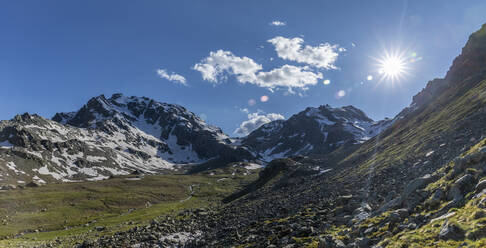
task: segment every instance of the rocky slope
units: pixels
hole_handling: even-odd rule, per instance
[[[350,145],[362,143],[378,134],[392,124],[394,120],[388,119],[376,122],[365,115],[364,112],[352,106],[346,106],[339,108],[333,108],[328,105],[324,105],[317,108],[310,107],[286,120],[279,120],[268,123],[255,130],[242,140],[242,144],[248,147],[265,161],[271,161],[272,159],[313,153],[318,154],[326,154],[331,152],[343,145]]]

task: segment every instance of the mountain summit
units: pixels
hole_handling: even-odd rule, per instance
[[[57,113],[52,119],[60,123],[76,127],[103,131],[110,134],[120,133],[126,136],[127,140],[133,141],[133,145],[148,144],[156,149],[155,155],[173,163],[191,163],[200,162],[223,155],[229,152],[231,140],[220,128],[208,124],[193,113],[178,105],[163,103],[144,97],[128,97],[121,94],[114,94],[111,98],[107,98],[103,95],[90,99],[86,105],[76,112],[66,113]]]
[[[392,124],[394,120],[388,119],[376,122],[371,119],[362,111],[352,106],[346,106],[339,108],[333,108],[328,105],[323,105],[319,107],[310,107],[286,120],[277,120],[266,124],[251,133],[240,142],[249,148],[260,156],[266,161],[279,158],[312,153],[326,154],[344,145],[350,145],[362,143],[378,134]]]

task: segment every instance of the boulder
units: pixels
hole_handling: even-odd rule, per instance
[[[479,210],[475,212],[473,216],[474,219],[478,219],[486,217],[486,211],[484,210]]]
[[[396,212],[394,213],[397,213],[400,217],[401,218],[403,219],[408,217],[409,215],[409,211],[406,209],[398,209],[394,211]]]
[[[486,226],[482,225],[483,226],[479,226],[475,227],[475,229],[467,233],[466,237],[467,239],[476,240],[486,237]]]
[[[482,180],[476,184],[475,188],[475,192],[478,193],[482,191],[484,189],[486,189],[486,179],[484,180]]]
[[[408,185],[407,185],[402,193],[402,198],[405,199],[411,195],[414,192],[419,189],[421,189],[423,188],[430,183],[436,180],[437,180],[437,175],[432,176],[429,174],[428,174],[422,177],[418,178],[417,178],[408,183]]]
[[[439,237],[439,239],[446,240],[454,240],[458,241],[459,240],[463,240],[465,236],[464,231],[464,230],[457,225],[446,220],[442,226],[440,230]]]
[[[39,187],[43,185],[39,182],[35,181],[33,181],[29,182],[27,185],[26,183],[26,187]]]
[[[481,209],[486,209],[486,197],[482,198],[478,203],[478,207],[483,208]]]
[[[436,190],[428,200],[427,203],[430,207],[434,207],[438,206],[444,197],[445,195],[444,191],[440,188]]]
[[[470,174],[465,174],[465,175],[461,177],[455,181],[455,184],[459,186],[459,188],[463,191],[468,191],[472,188],[475,183],[475,177]]]
[[[357,238],[355,242],[356,246],[356,247],[361,248],[366,248],[370,247],[371,240],[369,238],[363,237],[361,238]]]
[[[6,185],[0,186],[0,190],[12,190],[18,188],[14,185],[12,184],[8,184]]]
[[[448,199],[453,201],[456,202],[457,202],[463,199],[463,194],[462,196],[461,190],[460,190],[458,185],[454,184],[450,189],[448,192]]]

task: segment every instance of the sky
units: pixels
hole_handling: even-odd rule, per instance
[[[24,1],[2,1],[0,8],[0,119],[11,119],[17,114],[27,112],[50,118],[57,112],[76,111],[92,97],[103,94],[107,97],[119,92],[131,96],[146,96],[161,102],[180,104],[230,135],[235,136],[245,135],[257,126],[275,119],[288,118],[310,106],[315,107],[326,104],[336,107],[351,105],[361,109],[374,120],[393,117],[411,102],[411,98],[423,88],[430,79],[444,76],[453,60],[460,52],[470,34],[486,23],[486,0],[454,1],[439,0],[419,1],[280,1],[247,0],[243,1],[207,0],[190,1],[182,0],[109,1],[87,0],[81,1],[28,0]],[[382,72],[397,60],[400,65],[396,78]]]

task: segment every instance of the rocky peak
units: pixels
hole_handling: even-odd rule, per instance
[[[485,78],[486,74],[486,24],[484,24],[481,29],[474,33],[470,36],[460,55],[454,59],[453,63],[446,75],[445,79],[435,79],[428,82],[425,88],[413,97],[412,104],[397,116],[403,116],[412,111],[430,102],[450,87],[461,84],[474,84]]]
[[[13,121],[21,123],[31,123],[37,121],[35,120],[43,119],[43,118],[36,114],[34,114],[24,113],[24,114],[13,116],[15,117],[11,120]]]
[[[276,158],[292,156],[317,152],[322,153],[328,153],[345,144],[350,144],[361,143],[376,135],[390,125],[394,120],[386,119],[379,122],[375,122],[371,119],[362,111],[352,106],[346,106],[338,108],[333,108],[328,105],[323,105],[318,107],[309,107],[299,113],[294,115],[287,120],[280,120],[267,123],[251,133],[247,137],[243,139],[242,144],[249,147],[256,152],[266,161]]]
[[[181,106],[173,104],[161,103],[146,97],[136,97],[134,96],[128,97],[118,93],[107,99],[104,95],[97,96],[91,99],[77,112],[67,113],[57,113],[52,119],[58,122],[63,123],[78,127],[91,128],[102,127],[104,122],[108,120],[113,120],[117,121],[122,120],[136,125],[140,128],[146,128],[146,125],[154,125],[159,126],[166,130],[162,133],[163,137],[167,138],[172,129],[179,129],[175,126],[183,126],[194,131],[207,131],[217,133],[221,138],[225,139],[229,138],[219,128],[209,125],[196,115]]]
[[[230,138],[219,128],[208,124],[198,116],[179,105],[158,102],[146,97],[124,96],[123,94],[117,93],[108,98],[102,95],[90,99],[80,110],[70,113],[59,113],[52,117],[54,121],[76,127],[92,130],[102,131],[111,135],[122,135],[135,142],[142,141],[158,145],[158,156],[176,163],[185,163],[195,161],[203,161],[212,158],[226,156],[231,157],[235,154],[244,154],[244,159],[252,159],[251,154],[244,149],[232,147]]]
[[[484,75],[486,72],[486,24],[484,24],[481,29],[470,35],[470,36],[460,55],[454,59],[454,61],[445,78],[447,82],[448,81],[454,83],[454,82],[458,83],[463,80],[469,77],[474,76],[478,74]]]

